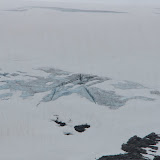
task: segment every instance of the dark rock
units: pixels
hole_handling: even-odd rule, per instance
[[[59,121],[58,118],[55,120],[50,120],[53,121],[58,124],[58,125],[62,127],[67,125],[65,124],[67,123]]]
[[[160,160],[160,156],[155,156],[153,160]]]
[[[84,125],[78,125],[73,128],[78,132],[83,132],[87,129],[85,128],[90,128],[90,125],[86,124],[82,124]]]
[[[146,160],[141,156],[137,155],[123,154],[118,154],[120,155],[115,155],[111,156],[113,155],[109,156],[104,156],[99,159],[100,160]]]
[[[67,135],[73,135],[73,134],[69,132],[67,132],[63,134]]]
[[[115,155],[108,156],[104,156],[97,160],[131,160],[129,159],[136,160],[149,160],[148,158],[143,156],[142,154],[146,155],[148,154],[146,148],[151,148],[150,152],[157,153],[155,152],[159,149],[157,148],[159,147],[155,146],[159,141],[160,143],[160,135],[154,134],[156,133],[151,133],[143,138],[137,137],[139,136],[134,136],[130,138],[126,144],[122,144],[122,148],[121,149],[128,153]],[[156,156],[155,155],[154,160],[160,160],[160,156]]]
[[[148,154],[147,153],[145,149],[146,148],[150,148],[154,150],[158,150],[158,147],[152,145],[156,145],[160,140],[160,137],[154,133],[152,133],[146,136],[147,137],[142,138],[135,136],[129,139],[130,140],[126,143],[128,144],[123,144],[122,146],[122,150],[127,152],[130,153],[144,154]]]

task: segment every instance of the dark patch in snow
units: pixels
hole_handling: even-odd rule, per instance
[[[10,93],[3,93],[5,94],[0,94],[0,99],[5,100],[7,100],[14,94]]]
[[[14,73],[12,73],[11,76],[18,76],[20,74]]]
[[[69,8],[55,7],[51,7],[35,6],[32,6],[23,8],[18,8],[6,10],[4,11],[8,11],[21,12],[32,10],[30,9],[47,9],[56,11],[67,12],[72,12],[76,13],[74,12],[87,13],[108,13],[117,14],[126,13],[128,12],[116,11],[100,10],[89,10],[85,9]]]
[[[3,76],[5,77],[10,74],[8,73],[0,73],[0,76]]]
[[[16,72],[24,74],[28,72],[18,71]]]
[[[85,128],[90,128],[90,125],[86,124],[81,124],[83,125],[78,125],[73,128],[78,132],[83,132],[87,129]]]
[[[141,157],[139,157],[135,155],[123,154],[118,154],[120,155],[110,156],[104,156],[97,160],[147,160]]]
[[[64,135],[74,135],[72,133],[68,132],[64,132]]]
[[[58,116],[56,120],[51,119],[51,121],[53,121],[58,124],[58,125],[62,127],[66,126],[66,123],[61,121],[60,122]]]
[[[160,156],[155,156],[153,160],[160,160]]]
[[[149,148],[153,151],[151,152],[155,152],[159,149],[158,148],[156,145],[160,142],[160,135],[153,133],[151,133],[143,138],[137,137],[139,136],[134,136],[130,138],[126,144],[123,144],[121,149],[127,153],[123,154],[107,156],[104,156],[98,159],[99,160],[131,160],[129,159],[136,160],[149,160],[151,159],[147,158],[147,155],[152,155],[154,158],[154,160],[158,160],[160,158],[159,156],[147,153],[147,150],[145,149]]]
[[[138,83],[127,81],[122,81],[124,82],[119,82],[116,84],[112,84],[112,86],[114,86],[116,88],[124,90],[131,89],[142,89],[147,88],[142,85]]]
[[[160,91],[155,91],[157,90],[153,91],[150,91],[150,93],[156,95],[160,96]]]
[[[40,70],[47,73],[51,74],[55,76],[65,75],[69,75],[71,73],[69,72],[58,69],[54,68],[43,67],[45,68],[40,68],[36,70]]]

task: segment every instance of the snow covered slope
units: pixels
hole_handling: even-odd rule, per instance
[[[87,1],[83,2],[59,1],[8,1],[0,0],[0,109],[0,160],[91,160],[98,159],[105,155],[126,154],[121,148],[122,144],[127,142],[132,136],[144,137],[153,132],[160,135],[160,82],[159,64],[160,54],[160,5],[158,1],[150,2],[152,1],[131,2],[123,0],[123,3],[116,3],[116,1]],[[153,160],[154,156],[143,154]],[[160,152],[156,150],[153,154],[160,155]],[[156,147],[160,146],[157,141]]]

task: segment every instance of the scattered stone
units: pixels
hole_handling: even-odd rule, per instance
[[[78,132],[83,132],[87,129],[85,128],[90,128],[90,125],[86,124],[82,124],[84,125],[78,125],[73,128]]]

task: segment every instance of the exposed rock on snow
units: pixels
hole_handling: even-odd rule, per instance
[[[90,125],[86,124],[82,124],[84,125],[78,125],[73,128],[78,132],[83,132],[87,129],[85,128],[90,128]]]
[[[155,155],[154,160],[160,160],[160,156],[156,156]]]
[[[74,135],[72,133],[68,132],[64,132],[64,135]]]
[[[67,123],[59,121],[58,116],[56,120],[51,119],[53,120],[50,121],[53,121],[59,125],[60,126],[62,127],[67,125],[65,124]]]
[[[116,155],[110,156],[104,156],[97,160],[130,160],[128,159],[137,160],[148,160],[150,159],[146,156],[149,155],[153,156],[155,160],[159,159],[160,157],[154,154],[158,149],[158,147],[156,146],[160,141],[160,135],[153,133],[151,133],[143,138],[137,137],[139,136],[134,136],[129,139],[127,143],[122,145],[122,150],[128,153]],[[147,149],[151,149],[149,151],[153,153],[151,154],[149,154],[147,151]]]

